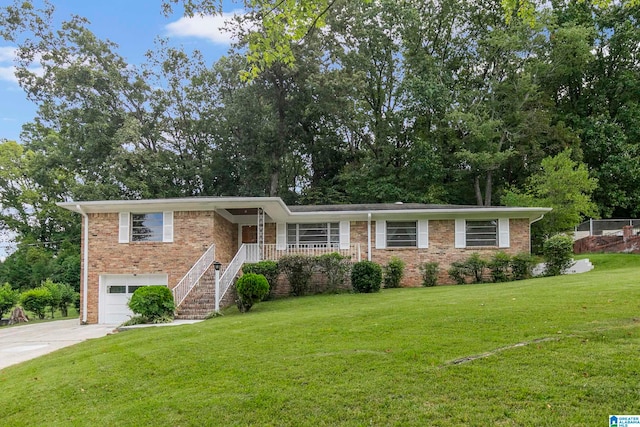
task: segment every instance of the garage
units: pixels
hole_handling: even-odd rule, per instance
[[[158,285],[167,286],[168,282],[168,278],[166,274],[134,274],[132,275],[100,275],[100,282],[99,324],[120,324],[130,319],[134,314],[128,307],[128,302],[135,290],[142,286]]]

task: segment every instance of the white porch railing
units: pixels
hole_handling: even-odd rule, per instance
[[[247,260],[247,244],[242,244],[240,248],[233,259],[226,267],[222,273],[220,280],[219,286],[220,294],[216,296],[217,302],[221,301],[227,291],[233,282],[234,279],[242,267],[242,266]]]
[[[361,260],[361,255],[360,244],[353,244],[347,249],[341,249],[337,246],[325,245],[288,245],[283,249],[279,249],[277,244],[265,244],[261,250],[258,244],[245,244],[246,248],[246,262],[257,262],[263,260],[271,260],[276,261],[283,256],[292,255],[316,256],[336,252],[343,256],[349,257],[354,262]]]
[[[200,280],[204,274],[209,269],[215,258],[215,245],[211,245],[181,280],[173,290],[174,301],[177,307],[181,304],[192,289]]]

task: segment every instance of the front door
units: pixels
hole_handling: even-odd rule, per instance
[[[249,244],[253,244],[257,243],[257,226],[253,225],[243,225],[242,228],[242,243]]]

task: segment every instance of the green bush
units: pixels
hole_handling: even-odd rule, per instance
[[[20,303],[24,309],[32,312],[40,319],[44,319],[46,310],[51,305],[52,297],[50,290],[42,286],[37,288],[31,289],[23,292],[20,297]]]
[[[382,268],[377,264],[371,261],[364,260],[356,263],[353,265],[351,273],[351,280],[354,291],[361,293],[367,293],[378,292],[380,289],[382,281]]]
[[[572,264],[573,248],[573,240],[570,236],[562,235],[556,235],[544,241],[543,252],[546,263],[546,269],[545,274],[548,276],[556,276],[564,273]]]
[[[464,263],[466,270],[466,274],[470,275],[474,283],[479,283],[483,282],[484,271],[487,266],[487,261],[483,260],[478,253],[473,253]]]
[[[311,257],[300,255],[293,255],[289,256],[280,257],[279,264],[280,271],[285,274],[290,285],[290,293],[294,296],[300,296],[304,295],[308,292],[310,279],[313,273],[314,259]]]
[[[492,282],[505,282],[510,280],[509,270],[511,263],[511,257],[504,252],[500,251],[500,252],[495,253],[491,259],[488,263],[488,267],[491,272]]]
[[[534,257],[527,253],[519,253],[514,256],[511,260],[511,268],[512,276],[514,280],[523,280],[528,279],[532,277],[532,271],[534,266],[536,262]]]
[[[131,310],[145,319],[145,323],[158,323],[171,322],[174,317],[175,305],[173,296],[171,290],[165,286],[155,285],[153,286],[143,286],[136,289],[131,298],[128,305]]]
[[[455,281],[456,284],[466,284],[467,269],[464,263],[460,262],[452,262],[447,272],[450,278]]]
[[[59,284],[61,295],[59,306],[59,308],[63,317],[68,317],[68,309],[69,305],[74,304],[79,300],[79,293],[75,291],[71,285],[64,283]]]
[[[278,277],[280,272],[278,263],[274,261],[265,260],[254,263],[243,265],[242,269],[244,274],[261,274],[267,279],[269,286],[269,294],[264,298],[267,299],[273,298],[276,290]]]
[[[50,279],[48,279],[41,285],[50,291],[51,297],[50,301],[49,306],[51,313],[51,318],[54,318],[55,311],[57,310],[60,305],[62,298],[62,290],[59,284],[55,283]]]
[[[18,303],[20,295],[17,290],[13,290],[9,283],[6,283],[2,286],[0,286],[0,318],[1,320],[6,313],[10,312],[13,307]]]
[[[325,254],[316,257],[315,263],[326,277],[327,285],[326,292],[337,292],[341,286],[345,284],[349,274],[351,266],[349,257],[343,256],[336,252],[333,253]]]
[[[240,311],[244,313],[249,311],[253,305],[262,300],[269,292],[269,284],[265,276],[259,274],[249,273],[247,274],[243,274],[236,282],[236,291],[238,296],[237,305]]]
[[[423,282],[422,280],[422,285],[426,287],[431,287],[436,286],[439,272],[439,264],[436,262],[426,262],[420,266],[420,270],[422,275]]]
[[[405,263],[400,259],[396,257],[392,257],[388,263],[384,268],[384,288],[398,288],[404,275]]]

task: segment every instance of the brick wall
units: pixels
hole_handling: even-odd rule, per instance
[[[118,213],[96,214],[89,214],[89,257],[88,280],[89,294],[87,316],[88,323],[98,323],[99,276],[105,274],[168,274],[168,287],[173,288],[212,243],[216,242],[216,253],[219,247],[216,238],[230,234],[228,221],[213,212],[174,212],[174,243],[154,242],[140,242],[118,243]],[[229,247],[223,246],[220,250],[222,256],[226,256]]]
[[[462,261],[469,257],[472,253],[477,252],[483,257],[489,259],[495,252],[502,251],[512,255],[523,252],[529,253],[529,219],[510,219],[510,248],[479,247],[458,249],[454,247],[455,225],[455,220],[429,220],[429,248],[420,249],[414,248],[397,248],[375,249],[375,221],[372,221],[371,230],[372,261],[385,266],[393,256],[402,259],[406,264],[404,277],[402,281],[402,286],[420,286],[422,282],[421,274],[419,269],[420,265],[426,262],[438,262],[440,269],[439,284],[453,283],[448,276],[447,271],[451,264],[456,261]],[[367,221],[351,223],[351,243],[360,243],[362,251],[362,259],[367,259]]]

